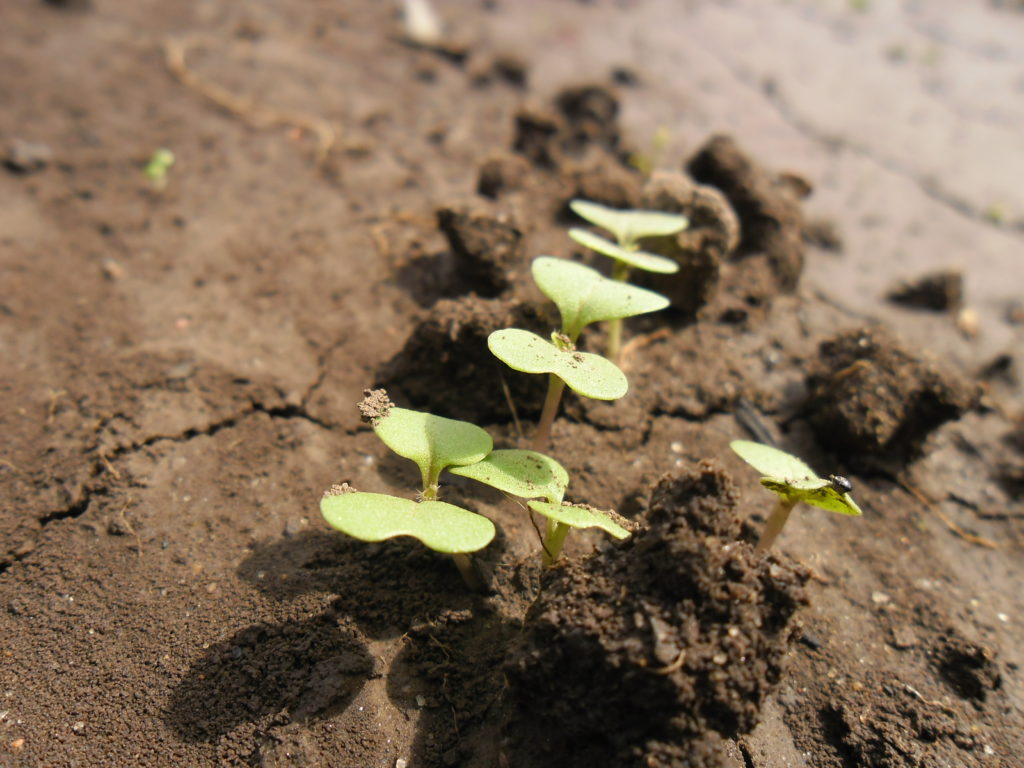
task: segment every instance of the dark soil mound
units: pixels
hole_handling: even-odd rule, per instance
[[[537,766],[598,766],[719,765],[719,739],[747,732],[755,726],[761,703],[780,678],[782,661],[792,637],[791,617],[804,600],[802,586],[807,574],[775,557],[756,558],[747,542],[739,540],[742,525],[735,512],[737,492],[726,474],[706,461],[687,473],[664,478],[652,493],[647,529],[632,543],[598,557],[568,563],[548,573],[541,596],[528,615],[524,639],[508,667],[516,718],[512,731],[513,764]]]

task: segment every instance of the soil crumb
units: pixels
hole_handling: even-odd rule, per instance
[[[941,312],[955,311],[961,307],[963,296],[963,274],[955,270],[946,270],[925,275],[916,280],[899,284],[887,294],[888,300],[893,303],[913,308]]]
[[[960,377],[942,369],[938,364],[905,350],[883,329],[875,327],[846,332],[821,344],[818,358],[811,362],[808,379],[810,420],[821,441],[853,465],[868,471],[903,465],[918,455],[927,436],[941,424],[958,418],[976,403],[978,392]]]
[[[718,766],[724,759],[720,740],[750,731],[756,724],[762,701],[780,679],[783,659],[794,637],[793,613],[804,603],[805,572],[774,555],[759,559],[741,537],[742,523],[736,513],[737,492],[730,478],[712,462],[703,462],[684,474],[665,476],[652,493],[645,529],[633,540],[602,555],[567,562],[545,573],[543,592],[528,614],[523,637],[508,666],[513,718],[509,729],[510,765],[551,766]]]
[[[379,423],[381,419],[386,418],[393,406],[384,389],[380,389],[372,390],[368,389],[364,391],[364,399],[358,405],[362,420],[366,423],[375,426]]]

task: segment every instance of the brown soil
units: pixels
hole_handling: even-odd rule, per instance
[[[443,49],[409,45],[389,3],[34,2],[0,9],[0,323],[3,451],[0,462],[0,767],[20,766],[691,766],[840,768],[1023,765],[1024,703],[1019,627],[1024,619],[1024,432],[1016,318],[991,265],[963,270],[954,308],[978,306],[975,320],[890,307],[884,293],[895,283],[939,272],[890,186],[880,185],[891,221],[846,215],[844,157],[823,166],[821,142],[776,162],[769,122],[752,119],[728,137],[706,117],[719,104],[729,120],[752,113],[748,71],[714,51],[755,52],[756,45],[715,46],[710,30],[741,44],[744,12],[780,34],[824,11],[743,3],[549,4],[543,12],[509,3],[440,4],[453,27]],[[529,260],[542,252],[604,266],[565,237],[575,194],[617,205],[654,204],[689,215],[693,229],[651,246],[680,260],[681,278],[657,285],[675,300],[673,309],[627,323],[622,362],[632,390],[616,404],[567,397],[549,449],[571,473],[568,499],[618,511],[641,526],[625,544],[575,532],[559,565],[542,568],[534,520],[498,493],[446,476],[444,498],[492,518],[499,534],[476,559],[490,591],[469,593],[451,561],[406,538],[367,546],[328,529],[317,511],[321,492],[335,484],[411,496],[419,478],[414,465],[389,453],[359,417],[363,390],[384,385],[395,403],[481,423],[501,448],[519,444],[539,410],[543,383],[502,368],[486,349],[486,334],[509,324],[549,333],[555,317],[529,279]],[[775,443],[853,481],[861,520],[800,508],[768,556],[751,549],[772,500],[727,444],[738,437]],[[936,218],[936,238],[970,222],[989,251],[1021,231],[1011,214],[1004,230],[977,205],[978,180],[941,177],[917,191],[959,224]],[[670,149],[649,181],[628,160],[651,155],[650,128],[669,111],[688,139]],[[881,258],[866,244],[898,230],[919,274],[862,275]],[[160,145],[177,155],[163,190],[152,188],[141,169]],[[813,137],[777,82],[758,84],[773,110]],[[993,35],[1019,22],[1012,8],[977,4]],[[834,207],[808,216],[815,184]],[[678,50],[688,51],[691,78],[676,83]],[[981,69],[1001,61],[967,40]],[[604,332],[591,328],[580,343],[599,352]],[[912,159],[891,173],[919,173]],[[940,98],[965,99],[954,83]]]

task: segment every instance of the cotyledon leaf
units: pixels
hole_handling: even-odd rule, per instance
[[[559,377],[574,391],[584,396],[600,400],[614,400],[622,397],[628,392],[628,382],[625,375],[615,364],[596,354],[563,350],[534,333],[520,329],[504,329],[491,333],[488,339],[488,346],[492,353],[511,368],[528,373],[552,373]]]
[[[786,499],[805,503],[837,513],[857,516],[863,513],[849,494],[836,488],[831,480],[819,477],[801,460],[781,450],[762,444],[749,441],[738,440],[730,443],[730,447],[745,461],[764,475],[760,482],[763,486]]]
[[[493,448],[492,439],[487,432],[472,423],[445,418],[422,412],[391,406],[388,411],[380,415],[373,427],[380,439],[394,452],[415,462],[420,468],[425,486],[436,480],[441,471],[447,467],[471,464],[483,459]]]
[[[730,443],[730,448],[749,464],[759,471],[763,475],[771,477],[782,478],[790,482],[805,479],[819,479],[810,467],[799,459],[785,452],[770,446],[746,440],[735,440]]]
[[[557,503],[561,501],[569,480],[567,471],[556,460],[535,451],[512,449],[495,450],[480,462],[460,467],[453,467],[448,470],[453,474],[469,478],[493,487],[505,493],[526,499],[543,498],[550,502]]]
[[[614,512],[601,510],[583,505],[576,505],[563,503],[555,504],[547,502],[529,501],[527,506],[534,511],[556,522],[575,528],[598,528],[618,539],[625,539],[631,535],[631,529],[637,526]]]
[[[639,210],[619,210],[588,201],[576,199],[570,202],[570,208],[582,218],[612,233],[620,244],[630,244],[641,238],[671,235],[683,230],[690,224],[685,216],[655,211]]]
[[[595,322],[628,317],[660,310],[669,306],[670,300],[655,292],[605,277],[595,270],[578,263],[541,255],[532,262],[532,272],[534,279],[541,291],[557,305],[562,316],[563,332],[574,342],[584,327]]]
[[[579,228],[571,228],[568,233],[572,239],[583,246],[625,263],[632,267],[650,272],[664,274],[671,274],[679,271],[679,264],[675,260],[641,250],[629,250],[587,230]]]
[[[476,552],[488,545],[495,535],[494,525],[487,518],[457,506],[439,501],[416,502],[412,500],[383,494],[358,492],[336,494],[328,493],[321,500],[321,512],[329,525],[357,539],[368,542],[376,542],[399,536],[412,536],[433,550],[451,554]]]

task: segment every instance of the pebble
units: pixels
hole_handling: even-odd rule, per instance
[[[901,650],[914,647],[917,643],[917,639],[913,631],[908,626],[897,626],[892,629],[892,637],[891,644],[896,648]]]
[[[879,591],[874,591],[871,596],[873,602],[878,605],[886,604],[890,602],[890,597],[883,592]]]
[[[4,155],[3,162],[9,169],[18,173],[27,174],[39,171],[46,167],[53,159],[53,152],[47,145],[29,142],[19,139],[14,139],[9,144]]]
[[[397,758],[395,764],[395,768],[407,768],[408,762],[403,758]]]
[[[421,695],[417,695],[415,698],[417,706],[421,708],[426,707],[427,701],[425,697]]]
[[[71,730],[76,733],[83,733],[86,725],[84,721],[77,721],[71,725]]]

